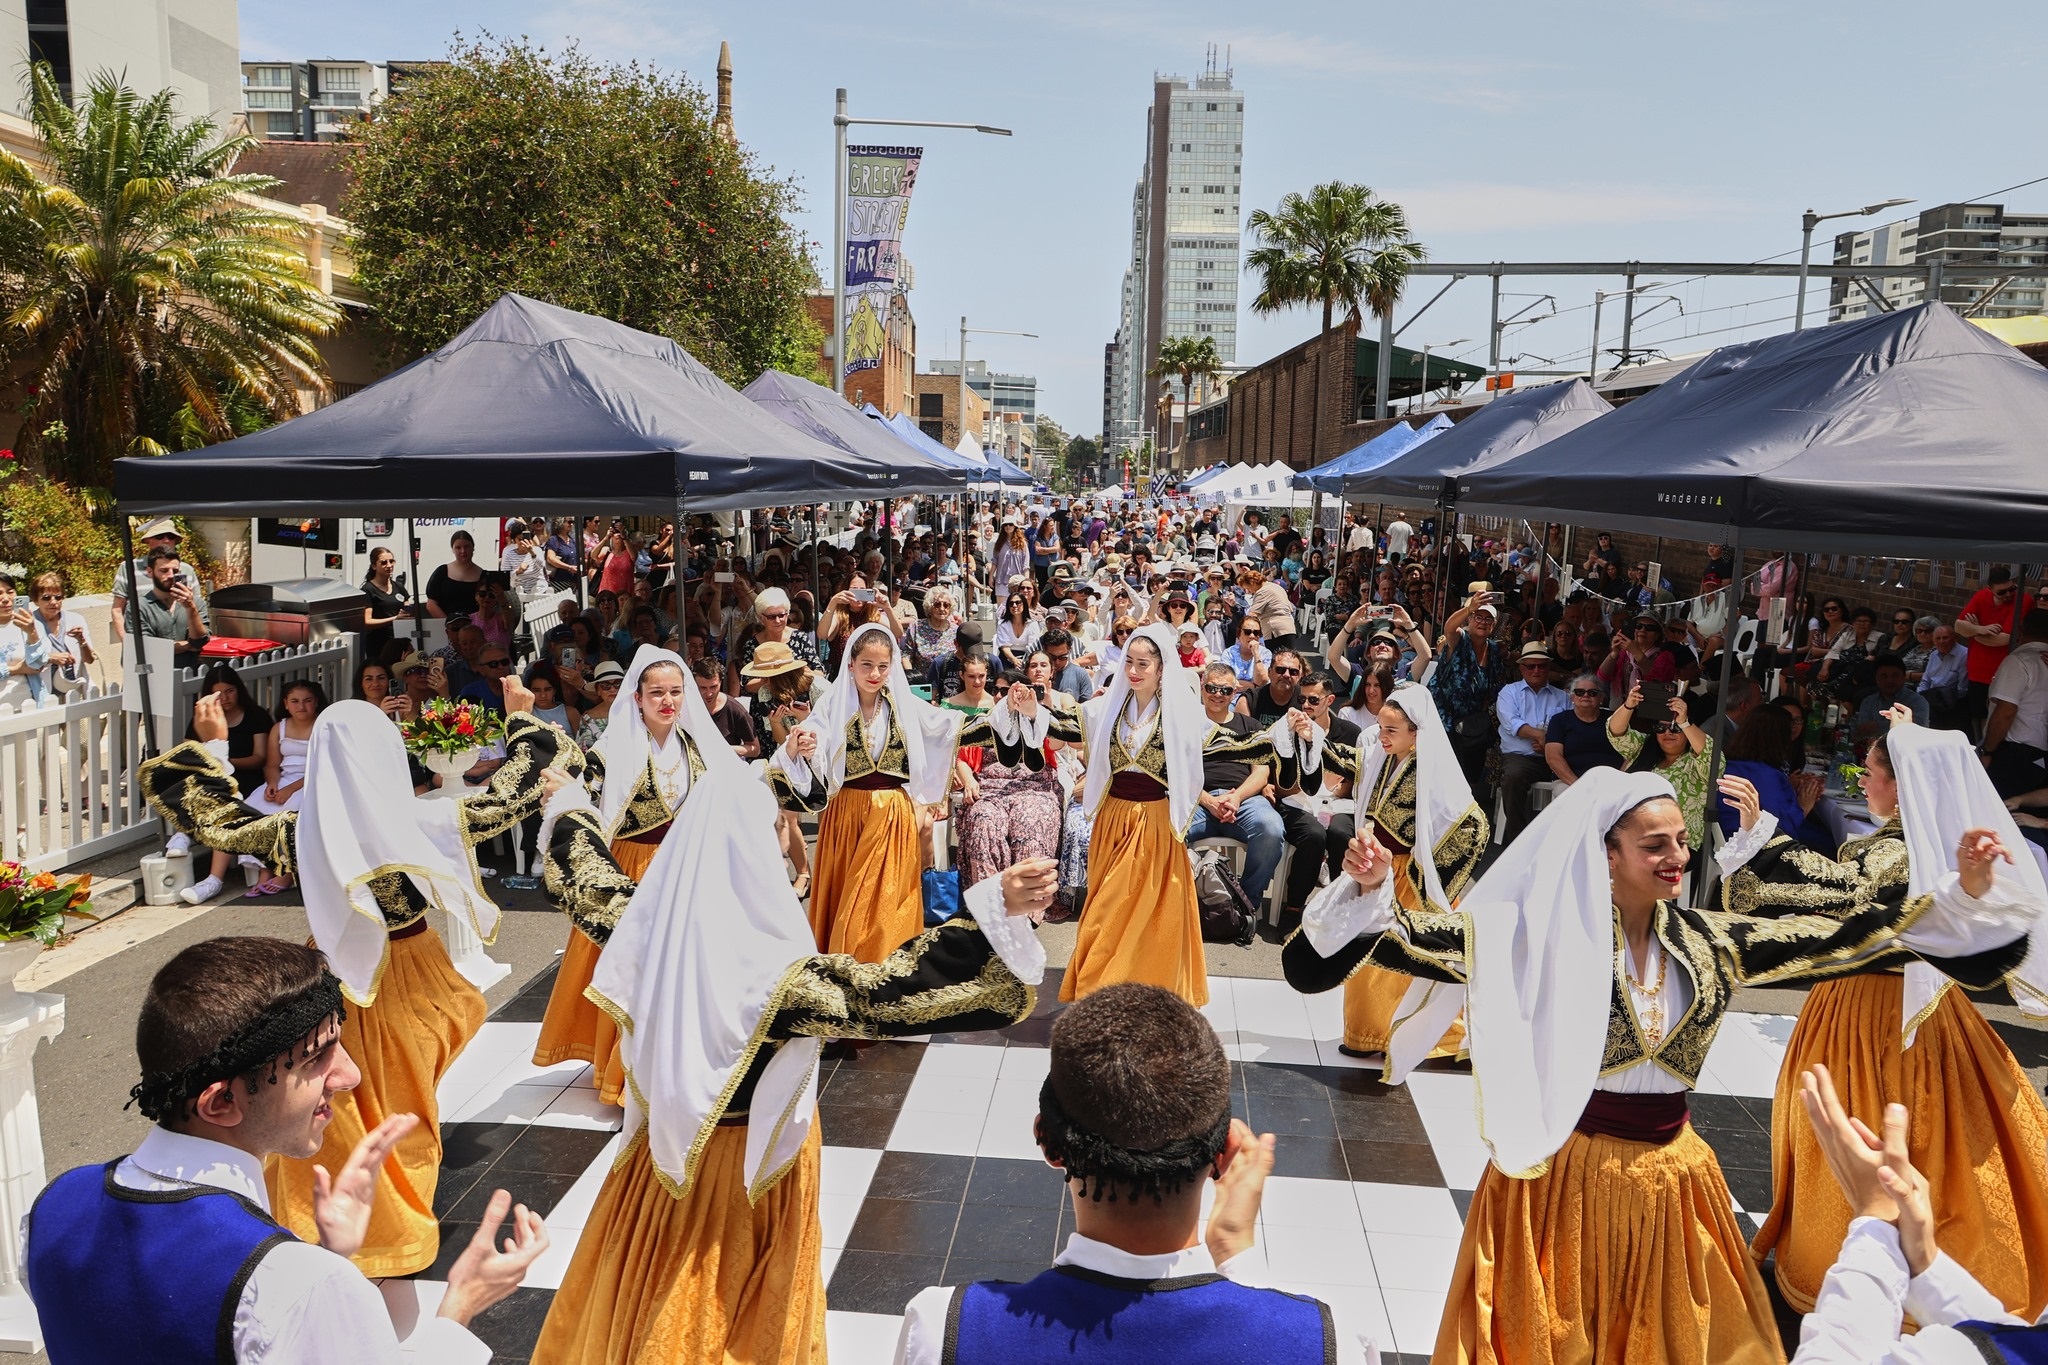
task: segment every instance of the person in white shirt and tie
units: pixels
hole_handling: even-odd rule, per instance
[[[509,1295],[549,1242],[539,1217],[497,1190],[477,1233],[451,1269],[437,1316],[421,1322],[401,1344],[379,1289],[349,1261],[366,1234],[378,1168],[419,1118],[395,1114],[365,1136],[338,1173],[314,1167],[317,1244],[302,1242],[272,1218],[263,1163],[272,1154],[304,1159],[317,1153],[337,1095],[353,1088],[361,1074],[341,1043],[342,989],[319,950],[278,939],[232,936],[202,941],[176,955],[151,981],[136,1028],[143,1077],[130,1096],[157,1126],[128,1158],[65,1172],[43,1190],[23,1224],[25,1278],[44,1331],[51,1365],[90,1365],[118,1359],[184,1365],[230,1360],[240,1365],[384,1365],[415,1360],[441,1365],[484,1365],[492,1352],[465,1327],[474,1316]],[[514,1234],[501,1251],[493,1244],[509,1210]]]

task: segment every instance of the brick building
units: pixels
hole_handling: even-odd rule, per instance
[[[913,375],[914,399],[910,410],[920,429],[928,436],[951,449],[957,447],[961,437],[960,406],[962,387],[959,375],[927,374]],[[967,430],[979,434],[987,429],[988,402],[970,387],[965,391]]]
[[[852,374],[841,392],[856,407],[870,402],[887,417],[911,411],[914,407],[916,360],[916,326],[904,291],[891,295],[885,320],[885,338],[881,366]],[[822,332],[818,369],[830,377],[834,365],[828,351],[833,325],[833,295],[827,291],[806,296],[806,311]]]

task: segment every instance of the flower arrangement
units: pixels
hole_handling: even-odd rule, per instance
[[[458,754],[490,745],[502,737],[505,730],[503,719],[480,703],[437,699],[428,700],[412,718],[401,722],[400,729],[406,747],[414,754]]]
[[[0,860],[0,942],[31,938],[48,947],[64,933],[64,919],[68,915],[90,920],[98,918],[87,911],[90,875],[61,879],[47,871],[30,875],[20,863]]]
[[[1862,780],[1867,770],[1862,766],[1851,764],[1839,765],[1838,770],[1842,780],[1843,797],[1852,800],[1860,799],[1862,795]]]

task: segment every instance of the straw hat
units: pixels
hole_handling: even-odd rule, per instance
[[[806,666],[802,660],[798,659],[788,645],[778,641],[764,641],[757,645],[752,661],[740,671],[742,676],[753,678],[768,678],[795,671]]]

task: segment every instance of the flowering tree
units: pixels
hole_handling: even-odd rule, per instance
[[[717,135],[701,89],[639,65],[599,66],[572,48],[557,56],[527,44],[486,39],[457,46],[448,64],[413,77],[361,127],[344,214],[357,226],[357,275],[404,360],[444,343],[505,292],[518,292],[672,338],[728,381],[744,385],[770,365],[803,372],[814,366],[819,336],[801,303],[818,279],[801,237],[784,218],[797,198],[792,183],[770,177],[748,152]]]

